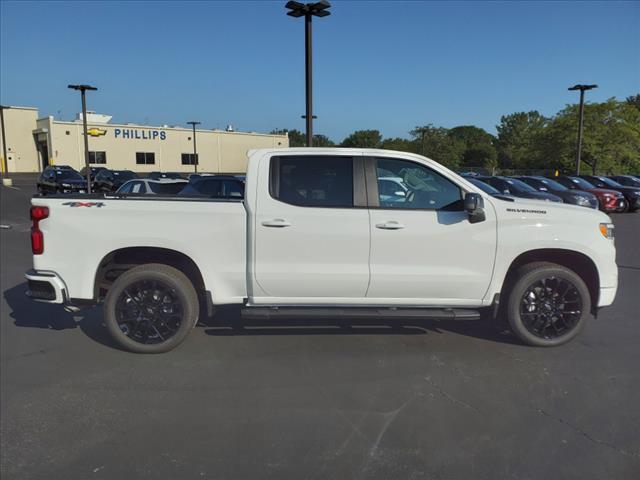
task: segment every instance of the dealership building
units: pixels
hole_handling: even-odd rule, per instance
[[[192,128],[165,125],[157,126],[110,123],[111,116],[88,112],[87,117],[90,164],[117,170],[132,170],[138,172],[165,171],[174,172],[193,172],[195,163]],[[38,109],[27,107],[3,107],[6,138],[7,172],[40,172],[48,165],[68,165],[79,170],[85,165],[82,114],[73,121],[56,120],[53,116],[38,118]],[[196,138],[198,157],[198,171],[216,173],[242,173],[246,171],[248,150],[258,148],[289,147],[289,136],[235,131],[229,126],[226,130],[196,129]],[[3,146],[0,142],[0,157],[4,155]],[[6,142],[2,135],[1,142]]]

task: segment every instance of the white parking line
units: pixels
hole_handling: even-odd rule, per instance
[[[11,227],[11,225],[9,225],[1,224],[0,227],[0,229],[10,229]]]
[[[2,185],[8,188],[14,189],[17,190],[22,190],[19,188],[14,186],[4,185]]]

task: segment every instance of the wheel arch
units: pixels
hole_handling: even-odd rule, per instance
[[[528,251],[520,254],[512,261],[506,274],[502,284],[501,292],[507,292],[509,287],[513,282],[516,272],[525,265],[536,262],[548,262],[557,264],[565,267],[571,270],[581,277],[587,286],[591,297],[592,313],[596,311],[598,303],[600,284],[599,274],[596,266],[592,259],[583,253],[572,250],[564,249],[553,249],[543,248]]]
[[[121,274],[130,269],[143,264],[157,263],[171,266],[185,274],[191,281],[202,300],[210,300],[210,295],[206,290],[202,274],[196,263],[187,255],[179,251],[160,247],[137,246],[122,248],[112,251],[104,256],[99,263],[94,280],[94,300],[101,301],[112,284]]]

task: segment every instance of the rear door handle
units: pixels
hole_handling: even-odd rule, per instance
[[[376,224],[376,228],[390,230],[397,230],[405,228],[404,225],[396,221],[387,221],[387,222]]]
[[[262,222],[261,224],[266,227],[278,228],[282,228],[291,226],[291,223],[290,223],[283,219],[277,218],[276,219],[268,220]]]

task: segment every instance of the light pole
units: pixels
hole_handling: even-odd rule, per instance
[[[584,102],[584,91],[594,89],[598,87],[597,85],[585,85],[577,84],[573,86],[568,88],[569,91],[573,91],[580,90],[579,118],[578,131],[577,145],[576,164],[576,175],[580,175],[582,141],[583,131]]]
[[[91,178],[91,173],[89,157],[89,151],[87,127],[86,92],[88,90],[96,92],[97,88],[89,85],[68,85],[68,88],[81,91],[81,93],[84,137],[85,157],[86,176],[87,186],[87,191],[90,195],[92,193]]]
[[[5,127],[4,112],[5,109],[10,109],[10,106],[6,106],[0,105],[0,120],[2,137],[3,153],[1,169],[2,169],[2,175],[3,179],[7,174],[8,172],[7,153],[7,143]]]
[[[196,125],[202,124],[200,123],[202,122],[193,121],[189,121],[186,123],[192,125],[193,133],[193,138],[194,160],[194,172],[197,173],[198,169],[198,163],[199,163],[197,151],[196,136]]]
[[[306,142],[308,147],[312,147],[313,133],[313,125],[312,78],[312,16],[325,17],[331,14],[328,10],[331,5],[327,0],[323,0],[313,3],[302,3],[291,0],[286,3],[285,8],[289,9],[287,15],[297,18],[305,16],[305,68],[306,90],[306,112],[305,116],[306,124]]]

